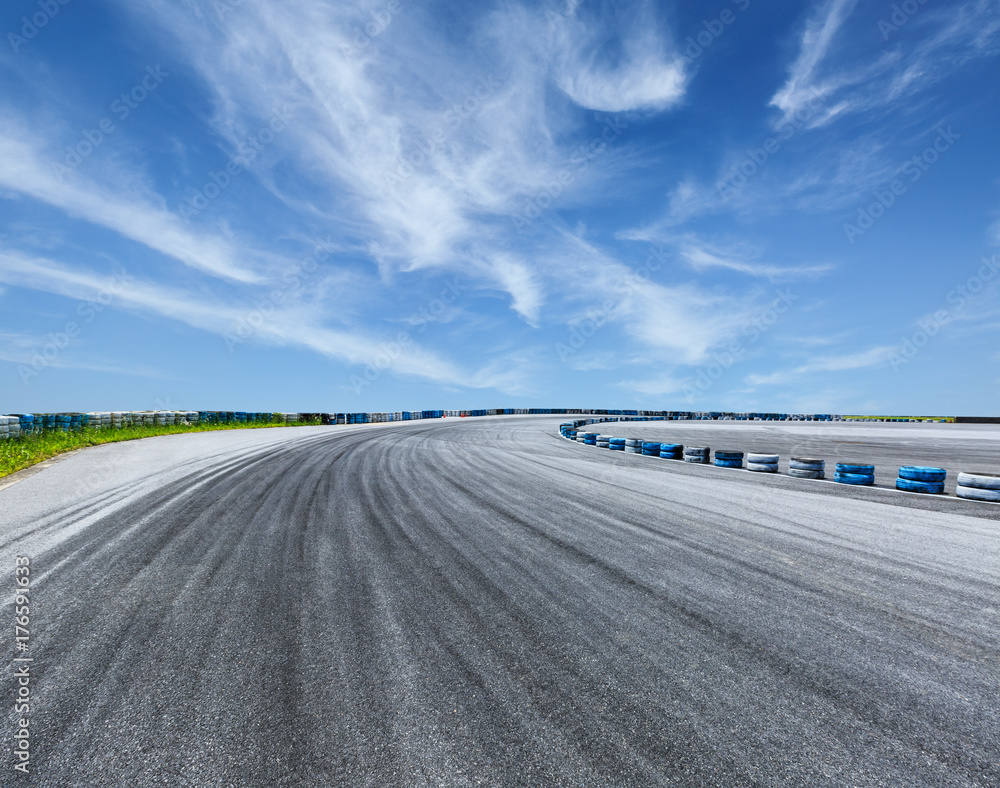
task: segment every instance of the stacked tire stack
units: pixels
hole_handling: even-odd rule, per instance
[[[587,445],[596,445],[598,434],[596,433],[584,433],[584,443]]]
[[[730,450],[716,450],[714,466],[728,468],[743,468],[744,453],[742,451]]]
[[[641,454],[643,441],[640,439],[625,439],[625,449],[626,453]]]
[[[622,438],[612,437],[609,440],[609,449],[613,451],[620,451],[624,452],[626,439]]]
[[[847,463],[837,463],[835,473],[834,480],[839,483],[863,486],[869,486],[874,485],[874,465]]]
[[[610,436],[604,435],[598,435],[596,441],[597,448],[610,449]]]
[[[31,434],[35,431],[34,417],[33,414],[13,414],[18,417],[21,436]]]
[[[579,443],[585,443],[585,439],[586,433],[581,430],[577,430],[575,440]]]
[[[779,456],[774,454],[756,453],[751,452],[747,454],[747,469],[754,472],[775,473],[778,471]]]
[[[962,472],[958,474],[956,493],[958,497],[973,500],[993,502],[1000,502],[1000,474],[980,472],[973,473]]]
[[[946,470],[940,468],[916,466],[900,466],[896,483],[896,489],[911,492],[927,494],[944,494]]]
[[[821,479],[825,479],[825,461],[821,459],[794,457],[789,460],[789,475],[796,478]]]
[[[10,427],[15,417],[8,416],[4,416],[0,416],[0,440],[2,440],[10,438]]]
[[[661,444],[658,442],[650,442],[644,441],[642,444],[642,455],[659,457]]]
[[[682,460],[684,447],[680,444],[661,443],[660,448],[659,457],[662,459]]]
[[[711,451],[710,447],[689,447],[683,448],[683,460],[688,463],[705,464],[709,464],[711,457]]]

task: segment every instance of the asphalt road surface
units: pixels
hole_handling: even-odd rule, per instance
[[[14,669],[4,670],[0,697],[8,710],[0,785],[90,786],[1000,786],[1000,506],[686,465],[578,445],[558,437],[559,418],[507,417],[383,425],[256,430],[173,436],[87,449],[0,490],[0,550],[10,657],[27,654],[31,662],[30,776],[13,772]],[[940,429],[932,437],[951,471],[997,466],[978,443],[994,433]],[[31,634],[28,652],[14,652],[14,557],[31,559]],[[833,434],[803,424],[813,454],[833,459]],[[885,452],[912,459],[892,442],[930,432],[885,425]],[[859,440],[871,442],[871,427],[858,426]]]

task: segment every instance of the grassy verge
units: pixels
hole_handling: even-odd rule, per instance
[[[239,429],[250,429],[286,426],[281,424],[252,423],[248,424],[217,424],[166,426],[134,426],[106,429],[83,429],[69,432],[53,431],[28,435],[15,439],[0,440],[0,478],[4,477],[62,453],[89,446],[144,438],[169,434]],[[320,425],[320,421],[310,421],[287,426],[311,426]]]

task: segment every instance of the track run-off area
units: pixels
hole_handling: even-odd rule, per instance
[[[878,488],[863,488],[623,454],[567,441],[559,435],[560,416],[511,416],[346,426],[206,432],[99,446],[69,455],[37,473],[0,481],[0,565],[7,580],[9,654],[14,653],[14,569],[17,555],[31,561],[31,772],[13,771],[16,682],[8,665],[0,686],[7,717],[2,785],[94,786],[1000,786],[1000,505],[890,490],[898,464],[937,465],[949,469],[949,492],[957,471],[997,471],[997,427],[952,425],[684,422],[593,425],[605,434],[781,454],[783,471],[790,454],[875,463]]]

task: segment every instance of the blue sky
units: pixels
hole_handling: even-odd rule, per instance
[[[136,0],[110,2],[10,1],[0,14],[0,411],[157,408],[338,411],[547,406],[996,415],[1000,367],[1000,152],[1000,3],[993,1],[628,3],[501,3]]]

